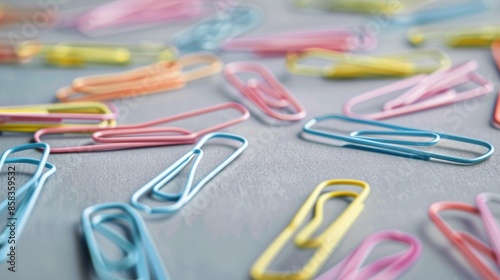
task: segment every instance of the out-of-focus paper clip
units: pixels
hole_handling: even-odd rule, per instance
[[[493,270],[492,267],[485,262],[485,258],[490,258],[500,269],[499,258],[500,252],[499,248],[500,232],[496,220],[485,203],[490,200],[494,200],[500,203],[500,196],[497,194],[488,194],[479,194],[476,200],[478,207],[464,203],[456,202],[440,202],[432,204],[429,210],[429,215],[431,219],[440,230],[470,263],[482,278],[490,280],[500,279],[500,274]],[[445,221],[438,213],[450,210],[466,212],[480,216],[486,229],[488,240],[491,243],[492,247],[470,234],[462,231],[456,231],[449,225]],[[483,257],[479,256],[479,253],[483,254]]]
[[[419,259],[421,252],[421,242],[415,237],[406,233],[394,230],[388,230],[375,233],[369,236],[348,256],[332,268],[315,279],[320,280],[349,279],[355,280],[368,279],[384,279],[388,280],[397,279],[413,265]],[[407,250],[388,256],[381,258],[362,267],[363,262],[364,262],[373,248],[383,241],[389,241],[402,243],[408,245]]]
[[[206,184],[239,156],[248,146],[248,141],[242,136],[226,133],[209,133],[202,138],[197,143],[192,150],[188,152],[176,162],[134,193],[131,198],[131,202],[132,206],[149,214],[167,214],[176,212],[191,200]],[[233,140],[242,144],[219,165],[204,177],[195,183],[193,182],[199,164],[204,154],[203,147],[208,141],[214,139]],[[185,185],[181,192],[177,193],[167,192],[162,189],[186,167],[194,158],[193,166],[190,169]],[[153,199],[163,202],[173,201],[171,205],[152,207],[140,201],[142,197],[148,195],[149,193]]]
[[[312,49],[297,53],[292,53],[287,56],[286,66],[289,71],[294,74],[310,76],[320,76],[326,78],[356,78],[379,77],[395,77],[408,76],[423,73],[429,73],[441,68],[449,66],[451,62],[447,54],[438,50],[417,50],[394,54],[370,57],[318,49]],[[321,59],[335,63],[325,66],[309,66],[305,64],[300,64],[299,62],[306,59]]]
[[[60,147],[51,149],[51,153],[65,153],[88,152],[116,150],[124,149],[187,144],[193,144],[202,136],[208,133],[217,131],[222,129],[244,121],[249,118],[250,114],[248,110],[243,106],[237,103],[229,102],[159,119],[133,125],[126,125],[110,128],[67,127],[59,128],[48,128],[37,131],[34,135],[34,141],[41,142],[42,135],[51,134],[78,133],[84,134],[93,132],[92,139],[96,142],[90,145],[67,147]],[[164,126],[162,127],[158,125],[172,122],[224,110],[233,108],[240,112],[241,116],[200,130],[195,132],[181,127]],[[164,135],[157,135],[160,133]]]
[[[50,151],[50,147],[44,143],[37,143],[35,144],[27,144],[14,147],[5,151],[0,158],[0,170],[6,164],[28,164],[37,166],[32,177],[21,185],[19,181],[8,180],[12,183],[7,183],[8,196],[0,202],[0,213],[5,213],[7,217],[6,225],[0,232],[0,264],[9,260],[10,249],[13,245],[18,246],[20,237],[27,223],[36,203],[38,197],[43,187],[45,182],[56,170],[55,166],[47,162]],[[21,157],[9,158],[9,156],[15,153],[33,149],[42,149],[43,153],[39,159]],[[19,165],[11,165],[5,172],[8,177],[14,177],[15,174],[20,172]],[[14,200],[15,204],[11,204]]]
[[[310,7],[331,10],[362,13],[368,13],[375,14],[379,12],[387,11],[392,13],[396,13],[402,10],[405,6],[405,1],[395,0],[318,0],[293,0],[294,4],[301,8]]]
[[[25,52],[24,55],[20,54],[17,50],[16,44],[10,42],[6,39],[2,38],[0,41],[0,64],[17,64],[30,62],[37,54],[40,50],[31,49],[32,53]]]
[[[106,43],[64,42],[53,44],[48,44],[30,40],[18,44],[15,48],[16,55],[24,61],[32,59],[35,56],[41,56],[47,64],[66,67],[78,67],[90,64],[124,65],[134,61],[171,61],[177,58],[178,52],[175,47],[153,42],[145,42],[135,45],[130,44],[119,45]]]
[[[295,98],[276,78],[271,71],[264,66],[258,63],[248,62],[234,62],[225,66],[224,75],[229,82],[245,96],[250,100],[264,112],[268,115],[279,120],[290,121],[294,121],[302,119],[306,116],[306,112],[303,107]],[[261,80],[255,79],[250,79],[245,83],[236,75],[244,72],[255,73],[261,77]],[[284,110],[288,108],[294,113],[282,113],[276,109]]]
[[[423,160],[435,160],[448,163],[453,163],[466,165],[477,164],[489,158],[494,153],[494,147],[488,142],[476,139],[438,132],[421,130],[399,126],[373,121],[351,118],[340,115],[325,115],[313,119],[307,122],[302,129],[304,133],[335,140],[347,142],[342,147],[354,148],[362,150],[382,153],[392,155],[406,157]],[[422,147],[430,147],[438,144],[442,138],[464,144],[468,144],[486,148],[486,152],[474,158],[468,158],[437,153],[422,149],[411,148],[411,146]],[[335,120],[367,125],[384,129],[382,130],[362,130],[354,131],[347,135],[311,128],[315,125],[328,120]],[[385,138],[382,136],[398,136],[414,138],[418,137],[425,140],[420,141],[414,140],[404,140]]]
[[[88,207],[82,212],[82,226],[84,235],[93,265],[96,273],[99,279],[152,279],[165,280],[170,279],[166,270],[164,267],[150,235],[144,222],[140,215],[130,206],[124,203],[105,203]],[[123,257],[117,260],[109,258],[100,247],[96,234],[97,233],[112,242],[123,253]],[[113,228],[113,224],[124,228],[126,234]]]
[[[317,186],[297,212],[289,224],[256,261],[251,269],[250,273],[253,279],[260,280],[297,279],[305,280],[310,279],[314,276],[337,246],[364,208],[364,202],[370,191],[369,184],[363,181],[347,179],[336,179],[322,182]],[[271,263],[277,256],[283,248],[293,237],[296,246],[302,249],[310,249],[315,251],[312,257],[300,270],[292,272],[269,272],[267,271]],[[324,204],[329,200],[348,197],[353,199],[336,220],[332,223],[321,233],[317,233],[319,227],[323,221]],[[348,190],[338,190],[324,191],[325,188],[336,185],[345,186],[356,186],[362,189],[359,193]],[[305,221],[311,214],[312,210],[313,216],[310,222]]]
[[[417,27],[412,28],[407,31],[407,39],[409,43],[415,46],[419,46],[430,40],[444,40],[445,44],[451,47],[489,47],[495,40],[500,39],[500,26],[490,25],[481,25],[483,26],[469,27],[463,27],[453,28],[447,31],[437,29],[427,30],[423,28]]]
[[[260,8],[243,6],[237,6],[237,7],[214,16],[190,27],[174,35],[173,40],[174,44],[183,52],[212,51],[218,51],[226,40],[235,37],[248,31],[258,26],[264,20],[264,13]]]
[[[280,55],[285,55],[291,52],[301,52],[311,48],[317,48],[341,52],[348,52],[356,50],[369,50],[374,48],[377,44],[377,38],[369,33],[347,28],[333,28],[335,29],[316,30],[289,32],[279,34],[247,38],[238,38],[229,40],[224,46],[224,51],[250,51],[257,55],[265,56]]]
[[[469,61],[464,63],[456,65],[448,69],[442,69],[428,75],[421,75],[409,78],[383,87],[349,99],[343,106],[343,111],[345,115],[352,117],[367,119],[382,119],[416,112],[442,106],[448,105],[466,100],[483,96],[492,92],[494,88],[494,84],[475,72],[479,64],[475,61]],[[393,93],[403,89],[407,89],[406,91],[394,99],[386,102],[381,111],[365,115],[353,112],[353,107],[361,103],[366,102],[378,97]],[[469,82],[473,82],[479,86],[459,92],[455,88]]]
[[[179,60],[171,62],[162,62],[121,73],[77,78],[72,82],[71,86],[59,89],[56,96],[61,102],[88,101],[101,101],[113,99],[126,98],[150,94],[182,88],[190,81],[216,74],[222,69],[222,63],[216,56],[206,53],[198,53],[179,58]],[[182,72],[183,68],[199,64],[207,64],[193,70]]]
[[[109,30],[124,25],[142,25],[163,23],[189,19],[199,16],[204,13],[203,1],[197,0],[147,0],[138,2],[133,0],[117,0],[97,7],[81,15],[76,19],[75,26],[77,30],[87,35],[92,36],[102,34],[113,34],[121,31]]]
[[[36,29],[45,27],[47,28],[53,26],[57,22],[58,18],[58,13],[55,11],[59,9],[52,10],[51,8],[39,9],[41,8],[31,8],[19,7],[10,5],[6,5],[4,0],[4,2],[0,4],[0,27],[17,24],[24,24],[28,26],[27,24],[33,25],[34,23],[37,25],[32,27]]]
[[[493,57],[496,63],[498,69],[500,72],[500,40],[496,40],[498,41],[493,42],[492,47],[491,45]],[[496,105],[494,110],[493,121],[493,125],[498,128],[500,128],[500,90],[497,97]]]
[[[6,107],[0,107],[0,131],[21,132],[34,132],[40,129],[50,127],[112,127],[116,125],[116,119],[118,115],[118,109],[112,104],[106,104],[98,102],[77,102],[70,104],[48,104]]]

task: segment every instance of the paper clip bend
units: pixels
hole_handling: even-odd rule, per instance
[[[358,149],[423,160],[437,160],[449,163],[468,165],[476,164],[486,160],[494,153],[494,147],[488,142],[476,139],[444,133],[421,130],[374,121],[352,118],[333,114],[314,118],[306,123],[303,128],[304,133],[331,139],[340,140],[349,143],[343,146]],[[440,139],[445,139],[479,146],[487,149],[486,153],[474,158],[469,158],[447,155],[409,147],[410,146],[432,146],[438,144]],[[326,120],[337,120],[372,126],[390,130],[363,130],[355,131],[348,135],[339,134],[311,128],[315,125]],[[365,137],[366,134],[373,135],[386,135],[416,137],[432,137],[433,139],[429,141],[404,141],[373,137]]]
[[[337,52],[329,50],[317,49],[309,49],[302,52],[288,54],[286,62],[286,66],[289,72],[293,74],[309,76],[320,76],[326,78],[358,78],[381,77],[401,77],[413,75],[421,73],[429,73],[450,65],[451,61],[447,54],[439,50],[416,50],[395,54],[376,56],[371,57]],[[301,64],[298,62],[310,58],[318,58],[335,63],[325,66],[309,66],[305,64]],[[417,65],[420,60],[436,61],[433,65]]]
[[[311,279],[317,272],[338,244],[362,211],[364,207],[364,202],[370,191],[369,185],[363,181],[347,179],[336,179],[322,182],[315,188],[295,215],[289,224],[262,254],[257,260],[252,267],[250,273],[253,279],[264,280],[293,279],[299,280]],[[295,235],[294,242],[296,246],[305,249],[315,249],[315,253],[302,269],[291,273],[271,272],[267,271],[271,263],[276,257],[286,244]],[[348,206],[332,224],[322,232],[313,237],[321,223],[323,219],[324,204],[329,200],[340,197],[351,197],[352,200]],[[359,193],[354,191],[342,190],[323,192],[325,188],[335,185],[344,185],[360,187],[362,189]],[[305,222],[309,215],[312,210],[314,216],[310,222]],[[306,223],[300,231],[299,228]]]
[[[448,69],[442,69],[428,75],[422,75],[411,77],[349,99],[343,106],[343,111],[345,115],[352,117],[368,119],[383,119],[448,105],[489,94],[493,91],[494,87],[492,82],[479,75],[475,71],[478,67],[478,63],[473,60],[452,67]],[[375,98],[390,94],[403,89],[407,89],[405,92],[394,99],[386,102],[381,111],[365,115],[359,114],[353,112],[353,107],[361,103],[369,101]],[[476,83],[479,87],[458,92],[454,88],[470,81]]]
[[[248,146],[248,141],[242,136],[226,133],[209,133],[199,140],[192,150],[188,152],[176,162],[152,180],[135,192],[132,196],[130,202],[134,207],[149,214],[167,214],[176,212],[191,200],[206,184],[239,156]],[[199,181],[195,183],[193,181],[199,164],[204,154],[202,149],[206,142],[213,139],[223,139],[232,140],[241,143],[241,146],[239,147],[218,166]],[[189,172],[187,180],[181,192],[177,193],[170,193],[162,190],[183,168],[190,163],[194,158],[194,162]],[[152,207],[138,201],[150,192],[153,198],[162,201],[175,201],[171,204],[166,206]]]
[[[208,133],[217,131],[244,121],[248,119],[250,115],[249,111],[243,106],[237,103],[229,102],[217,105],[146,122],[133,125],[126,125],[109,128],[67,127],[69,128],[47,128],[38,130],[34,135],[34,142],[42,142],[42,136],[49,134],[80,133],[85,134],[92,133],[93,144],[78,146],[52,148],[50,153],[65,153],[88,152],[116,150],[125,149],[174,145],[187,144],[193,144],[202,136]],[[155,126],[227,109],[234,109],[241,113],[241,116],[197,131],[191,131],[184,128],[171,126],[163,127],[153,127]],[[163,133],[165,135],[151,135],[151,134]]]
[[[157,279],[166,280],[170,279],[166,270],[153,243],[152,239],[142,218],[132,207],[124,203],[105,203],[88,207],[82,212],[82,226],[84,235],[95,271],[97,275],[100,279],[126,279],[124,275],[129,271],[136,273],[136,279]],[[122,259],[116,260],[109,260],[99,247],[95,232],[99,233],[114,243],[125,255]],[[112,224],[127,225],[130,236],[128,237],[105,224]],[[104,211],[115,211],[107,213]],[[119,274],[121,278],[116,278]]]
[[[416,262],[420,256],[421,252],[421,243],[417,238],[409,234],[395,230],[387,230],[379,232],[373,234],[364,239],[356,249],[340,262],[329,270],[315,279],[318,280],[349,279],[357,280],[370,279],[385,279],[390,280],[398,278]],[[405,251],[384,257],[370,263],[362,267],[362,263],[366,260],[372,249],[384,241],[398,242],[409,245]]]
[[[18,244],[20,238],[33,210],[39,195],[47,179],[57,171],[55,166],[47,162],[48,156],[50,152],[50,147],[45,143],[36,143],[34,144],[27,144],[14,147],[5,151],[0,158],[0,169],[6,164],[13,164],[18,163],[35,165],[37,166],[31,178],[27,181],[17,188],[15,195],[16,208],[15,212],[8,210],[10,205],[11,200],[7,197],[0,202],[0,213],[6,212],[8,221],[12,221],[16,224],[15,233],[15,243]],[[0,233],[0,264],[7,260],[7,254],[11,244],[9,240],[12,236],[10,228],[6,225]],[[40,159],[26,158],[22,157],[12,158],[8,158],[11,154],[32,149],[44,149]],[[8,170],[7,174],[11,173]]]
[[[260,8],[247,6],[238,6],[230,10],[219,15],[213,16],[175,34],[172,39],[179,50],[186,52],[209,51],[213,52],[219,50],[224,42],[229,39],[244,33],[258,26],[264,19],[264,13]]]
[[[169,62],[161,62],[121,73],[96,76],[82,77],[75,79],[70,86],[59,89],[56,94],[57,99],[62,102],[87,101],[100,101],[139,96],[177,89],[184,87],[187,82],[216,74],[222,69],[222,63],[216,56],[206,53],[198,53],[179,58],[177,61]],[[198,64],[207,65],[186,72],[182,72],[183,68],[189,66]]]
[[[250,62],[234,62],[226,65],[223,73],[226,79],[237,89],[264,112],[275,119],[287,121],[296,121],[302,119],[306,116],[306,112],[302,105],[296,99],[276,78],[271,71],[261,64]],[[243,72],[257,73],[262,80],[254,79],[250,79],[245,83],[236,75]],[[295,113],[281,113],[275,109],[284,109],[290,107]]]

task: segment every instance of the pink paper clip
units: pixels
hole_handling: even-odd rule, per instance
[[[377,38],[364,32],[358,32],[354,30],[346,28],[335,28],[333,29],[289,32],[280,34],[248,38],[239,38],[230,40],[224,45],[223,49],[227,51],[250,51],[258,55],[264,56],[281,55],[285,55],[290,52],[300,52],[310,48],[318,48],[342,52],[348,52],[356,50],[369,50],[375,48],[377,44]]]
[[[490,194],[481,194],[477,197],[478,207],[460,202],[440,202],[432,204],[429,210],[429,215],[431,219],[441,231],[470,263],[481,277],[488,280],[496,280],[500,279],[500,274],[494,271],[491,266],[486,263],[477,253],[481,253],[485,257],[490,259],[497,264],[499,263],[498,248],[498,241],[500,237],[498,234],[498,226],[488,207],[487,209],[486,201],[492,198],[498,201],[498,196]],[[480,216],[487,230],[487,236],[494,249],[492,249],[486,244],[477,238],[468,233],[461,231],[455,231],[439,216],[439,212],[445,210],[453,210],[466,212]]]
[[[332,268],[315,279],[322,280],[347,279],[353,280],[376,279],[382,279],[387,280],[396,279],[409,269],[418,259],[421,253],[421,244],[419,240],[410,234],[394,230],[389,230],[376,233],[369,236],[348,256]],[[387,256],[372,262],[361,269],[361,266],[375,246],[383,241],[391,241],[403,243],[408,245],[408,249],[402,252]]]
[[[202,135],[212,132],[231,126],[244,121],[249,118],[250,114],[246,108],[238,103],[229,102],[168,117],[132,125],[126,125],[109,128],[90,128],[84,127],[52,128],[40,129],[35,134],[33,139],[37,142],[41,142],[41,136],[48,134],[81,133],[83,134],[92,133],[92,139],[96,142],[91,145],[67,147],[51,147],[51,153],[64,153],[87,152],[117,150],[123,149],[186,144],[194,144]],[[231,120],[214,125],[195,132],[179,127],[152,127],[159,125],[201,115],[215,112],[230,108],[235,109],[243,114]]]
[[[496,40],[498,41],[493,42],[491,47],[494,60],[495,60],[498,69],[500,72],[500,40]],[[500,128],[500,91],[499,91],[493,117],[493,125],[498,128]]]
[[[482,96],[491,93],[494,88],[493,84],[489,81],[475,72],[478,67],[478,63],[474,60],[459,64],[447,69],[441,69],[429,75],[418,75],[366,93],[352,98],[345,103],[343,107],[344,114],[351,117],[367,119],[383,119],[406,114],[443,106]],[[359,104],[403,89],[409,89],[396,98],[385,103],[383,110],[378,112],[364,115],[353,112],[353,107]],[[476,83],[479,87],[458,92],[454,88],[470,81]]]
[[[199,16],[204,12],[201,0],[144,0],[140,1],[134,0],[117,0],[97,7],[85,13],[78,17],[75,23],[76,28],[81,32],[89,35],[102,29],[115,27],[120,25],[131,24],[142,24],[168,22],[187,19]]]
[[[226,65],[224,69],[224,75],[231,84],[265,113],[271,117],[279,120],[290,121],[294,121],[302,119],[306,116],[306,111],[302,106],[293,96],[276,78],[266,67],[260,64],[251,62],[234,62]],[[236,75],[243,72],[254,73],[259,75],[262,80],[253,79],[249,79],[246,84]],[[281,113],[276,109],[285,109],[290,107],[295,113]]]

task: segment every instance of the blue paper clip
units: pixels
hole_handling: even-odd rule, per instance
[[[313,119],[307,122],[303,128],[303,132],[306,133],[331,139],[344,141],[351,144],[342,146],[377,152],[393,155],[407,157],[423,160],[429,160],[433,159],[447,162],[467,165],[479,163],[489,158],[494,153],[494,147],[489,143],[485,141],[449,134],[415,129],[372,121],[346,117],[341,115],[325,115]],[[467,158],[451,156],[427,151],[409,147],[407,146],[433,146],[440,142],[441,139],[445,139],[465,143],[481,146],[486,148],[487,152],[475,158]],[[344,135],[313,129],[311,127],[318,123],[327,120],[338,120],[384,128],[390,130],[361,130],[352,132],[350,135]],[[431,138],[431,140],[421,141],[410,141],[364,136],[369,135],[375,136],[379,135],[394,136],[419,137]]]
[[[19,244],[19,239],[29,219],[31,213],[36,203],[38,197],[43,187],[45,182],[56,170],[55,166],[46,162],[50,152],[50,147],[45,143],[36,143],[17,146],[5,151],[0,158],[0,171],[4,164],[12,164],[17,163],[38,165],[32,177],[17,189],[14,196],[9,196],[0,202],[0,213],[7,213],[7,223],[5,228],[0,233],[0,263],[7,261],[7,254],[12,244]],[[43,153],[40,159],[24,158],[25,157],[13,158],[8,158],[10,154],[31,149],[43,149]],[[11,230],[7,225],[11,222],[15,224],[15,237],[12,236]],[[8,206],[12,207],[9,202],[15,201],[15,209],[12,214]],[[15,238],[15,243],[9,243],[10,238]],[[15,197],[15,200],[8,199],[11,197]],[[44,172],[45,168],[49,169]]]
[[[100,279],[130,279],[125,277],[128,273],[134,273],[134,279],[147,279],[166,280],[170,278],[161,261],[153,243],[152,239],[142,218],[132,207],[124,203],[105,203],[88,207],[82,212],[82,227],[95,271]],[[124,257],[118,260],[110,260],[106,256],[100,249],[94,231],[99,233],[114,243],[123,251]],[[105,225],[113,223],[120,225],[127,225],[130,235],[128,237]],[[108,214],[102,211],[110,211]]]
[[[192,150],[188,152],[176,162],[133,194],[131,198],[131,204],[135,207],[149,214],[164,214],[176,212],[186,204],[212,179],[244,151],[248,147],[248,142],[244,137],[227,133],[211,133],[200,139]],[[208,141],[215,138],[234,140],[243,144],[218,166],[193,186],[194,177],[198,166],[203,156],[202,146]],[[195,159],[189,172],[188,177],[183,189],[180,193],[169,193],[162,191],[162,188],[180,172],[194,157]],[[174,201],[174,203],[167,206],[156,207],[154,208],[140,202],[140,198],[150,192],[152,197],[162,201]]]
[[[224,42],[229,39],[235,37],[256,27],[264,20],[264,12],[259,8],[255,7],[239,6],[198,23],[178,33],[173,36],[173,41],[179,50],[186,52],[210,51],[217,52]]]

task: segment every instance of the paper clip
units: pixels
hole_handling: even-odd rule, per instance
[[[296,121],[302,119],[306,116],[306,112],[302,105],[295,98],[276,78],[271,71],[264,66],[258,63],[248,62],[234,62],[225,66],[224,75],[229,82],[246,97],[262,110],[266,114],[278,120],[291,121]],[[246,84],[236,75],[243,72],[256,73],[261,77],[261,80],[255,79],[249,79]],[[281,113],[275,109],[285,109],[288,108],[295,113]]]
[[[0,4],[0,26],[3,27],[11,25],[20,24],[30,24],[37,23],[35,29],[53,26],[58,20],[58,14],[56,11],[57,9],[53,10],[48,7],[44,7],[44,9],[36,8],[30,8],[18,7],[9,5],[5,5],[5,2]]]
[[[484,26],[468,27],[462,27],[454,28],[448,31],[432,29],[431,31],[424,30],[423,28],[415,27],[408,30],[406,35],[409,43],[415,46],[419,46],[430,40],[435,39],[444,40],[445,44],[451,47],[489,47],[495,40],[500,39],[500,26],[492,25],[482,25]]]
[[[78,16],[74,24],[77,30],[86,35],[92,36],[102,34],[106,35],[120,33],[120,31],[114,30],[110,30],[110,28],[126,25],[135,25],[134,29],[138,29],[137,25],[166,23],[194,18],[200,16],[204,11],[201,0],[171,0],[167,1],[161,0],[148,0],[139,2],[131,0],[117,0],[97,7]]]
[[[368,32],[362,32],[347,28],[331,28],[333,29],[287,32],[278,34],[255,37],[230,39],[223,47],[223,51],[250,51],[257,55],[265,56],[280,55],[285,55],[291,52],[301,52],[311,48],[317,48],[341,52],[348,52],[356,50],[370,50],[376,47],[377,43],[377,38]]]
[[[367,119],[383,119],[448,105],[489,94],[494,90],[494,84],[475,72],[478,67],[478,63],[474,60],[459,64],[447,69],[442,69],[428,75],[422,75],[411,77],[349,99],[343,106],[343,111],[345,115],[352,117]],[[366,102],[378,97],[393,93],[403,89],[408,89],[396,98],[385,103],[382,110],[374,113],[364,115],[353,112],[353,107],[361,103]],[[453,88],[463,85],[468,82],[473,82],[479,86],[459,92]]]
[[[406,233],[394,230],[387,230],[372,234],[362,241],[362,243],[348,256],[329,270],[315,279],[318,280],[351,279],[355,280],[370,279],[386,279],[388,280],[397,279],[413,265],[419,259],[421,252],[421,242],[415,237]],[[361,267],[364,262],[373,248],[383,241],[388,241],[401,243],[409,245],[407,250],[379,259]]]
[[[393,11],[393,12],[402,10],[406,3],[406,2],[398,0],[331,0],[294,0],[295,5],[302,8],[309,7],[322,8],[320,9],[343,11],[348,12],[365,13],[369,13],[371,14],[384,11]]]
[[[202,136],[208,133],[217,131],[244,121],[249,118],[250,114],[246,108],[238,103],[229,102],[196,110],[146,122],[133,125],[125,125],[109,128],[85,127],[63,127],[49,128],[38,130],[34,135],[34,142],[42,142],[41,137],[48,134],[81,133],[81,134],[92,133],[92,139],[96,142],[90,145],[67,147],[52,148],[50,153],[65,153],[88,152],[118,150],[122,149],[152,147],[185,144],[193,144]],[[181,127],[153,127],[155,126],[214,112],[226,109],[235,109],[241,113],[241,116],[200,130],[195,132]],[[165,135],[157,135],[161,133]]]
[[[500,40],[498,40],[492,43],[492,53],[498,69],[500,72]],[[500,90],[497,97],[497,99],[495,109],[494,108],[493,124],[495,127],[500,128]]]
[[[226,133],[211,133],[206,135],[197,142],[193,149],[188,152],[176,162],[152,180],[135,192],[132,196],[130,202],[132,206],[149,214],[167,214],[176,212],[191,200],[206,184],[223,170],[227,166],[237,158],[248,146],[248,141],[242,136]],[[199,164],[205,152],[202,149],[206,142],[213,139],[223,139],[236,141],[241,143],[241,146],[239,147],[217,167],[196,183],[193,182]],[[188,177],[185,185],[181,192],[177,193],[166,192],[162,190],[170,181],[190,163],[194,159],[193,165],[189,171]],[[144,203],[140,202],[141,197],[146,196],[149,192],[154,199],[161,201],[174,201],[172,204],[165,206],[152,207]]]
[[[219,50],[225,41],[244,33],[258,26],[264,19],[263,11],[259,8],[246,6],[238,6],[221,14],[212,17],[196,24],[174,35],[172,40],[179,50],[186,52],[209,51],[213,52]]]
[[[487,206],[486,202],[492,200],[496,202],[500,202],[500,196],[497,194],[484,193],[479,195],[476,200],[477,207],[465,203],[455,202],[440,202],[432,204],[429,210],[429,215],[431,219],[440,230],[470,263],[479,275],[485,279],[492,280],[499,279],[500,275],[491,268],[477,253],[482,253],[487,258],[491,259],[500,269],[499,259],[500,251],[499,242],[500,232],[496,220]],[[472,235],[462,231],[456,231],[452,229],[439,214],[441,211],[452,210],[466,212],[480,216],[486,229],[488,239],[492,246],[491,248],[480,240]]]
[[[408,76],[423,73],[429,73],[442,68],[449,66],[451,62],[447,54],[438,50],[420,50],[410,51],[394,54],[370,57],[319,49],[311,49],[298,53],[291,53],[287,56],[286,65],[289,72],[297,75],[316,76],[320,76],[326,78],[356,78],[379,77],[394,77]],[[309,58],[316,58],[334,62],[328,66],[309,66],[305,64],[299,64],[300,61]],[[422,61],[436,62],[434,63],[421,64]]]
[[[17,181],[16,186],[16,190],[14,196],[7,197],[0,202],[0,213],[7,213],[7,222],[5,227],[0,233],[0,264],[4,262],[8,261],[8,254],[12,244],[18,246],[20,237],[22,234],[36,203],[38,197],[46,181],[56,170],[55,166],[47,162],[50,151],[50,147],[44,143],[37,143],[35,144],[27,144],[14,147],[3,152],[0,158],[0,169],[5,164],[29,164],[37,166],[31,178],[23,184],[19,186]],[[43,153],[39,159],[21,157],[13,158],[8,158],[11,154],[32,149],[42,149]],[[12,230],[8,225],[12,223],[15,224],[15,232],[13,235]],[[15,201],[15,211],[9,210],[12,205],[11,201]],[[6,173],[11,177],[12,172],[9,168]],[[7,184],[9,194],[11,191],[11,184]],[[49,170],[44,172],[45,168]],[[13,239],[15,243],[10,242]],[[10,199],[13,197],[16,199]]]
[[[129,276],[135,279],[152,279],[165,280],[170,279],[166,270],[164,267],[150,235],[144,222],[140,215],[130,206],[124,203],[106,203],[87,207],[82,214],[82,226],[84,235],[90,254],[94,269],[99,279],[133,279],[131,278],[126,278],[126,274],[136,274]],[[119,260],[110,260],[99,246],[95,233],[98,233],[114,243],[125,255]],[[127,235],[119,231],[108,225],[113,224],[119,225],[127,230]]]
[[[288,225],[255,262],[250,273],[253,279],[264,280],[293,279],[301,280],[310,279],[314,276],[337,246],[364,208],[364,202],[370,191],[369,185],[363,181],[347,179],[336,179],[321,182],[309,196]],[[303,268],[297,271],[284,273],[280,272],[268,272],[267,270],[271,263],[295,234],[294,242],[296,246],[302,249],[316,249],[310,260],[305,264]],[[329,200],[343,197],[349,197],[353,199],[341,215],[322,232],[313,237],[321,224],[323,219],[324,204]],[[362,192],[357,192],[345,190],[339,190],[323,192],[325,188],[337,185],[344,185],[360,187]],[[313,217],[309,223],[305,221],[310,215],[311,210],[313,213]],[[300,230],[298,229],[304,224],[306,225]]]
[[[31,49],[32,53],[25,52],[24,54],[20,54],[17,50],[16,44],[13,44],[6,39],[2,38],[0,41],[0,64],[22,64],[30,62],[33,58],[39,51],[34,48]]]
[[[90,101],[100,101],[123,98],[128,98],[177,89],[184,87],[187,82],[219,73],[222,67],[222,63],[216,56],[206,53],[198,53],[179,58],[179,60],[172,62],[162,62],[121,73],[95,76],[82,77],[75,79],[69,87],[65,87],[58,90],[56,96],[61,102]],[[190,71],[182,72],[183,68],[189,66],[199,64],[206,64],[206,65]]]
[[[47,104],[22,106],[0,107],[0,131],[21,132],[34,132],[42,128],[55,127],[112,127],[116,125],[116,119],[118,115],[118,109],[112,104],[105,104],[98,102],[79,102],[70,104]]]
[[[373,121],[346,117],[345,116],[332,114],[314,118],[306,123],[303,128],[304,133],[331,139],[343,141],[347,143],[342,147],[356,148],[361,150],[377,152],[392,155],[406,157],[423,160],[435,160],[448,163],[453,163],[466,165],[477,164],[489,158],[494,153],[494,147],[488,142],[476,139],[438,132],[420,130]],[[439,143],[441,139],[446,139],[452,141],[474,145],[488,149],[483,154],[474,158],[470,158],[447,155],[414,148],[410,146],[423,147],[428,147],[433,146]],[[313,129],[314,125],[329,120],[338,120],[352,123],[369,125],[385,129],[386,130],[362,130],[354,131],[348,135],[339,134],[323,130]],[[385,138],[376,136],[395,136],[418,137],[432,140],[415,141],[417,140],[402,140]]]

